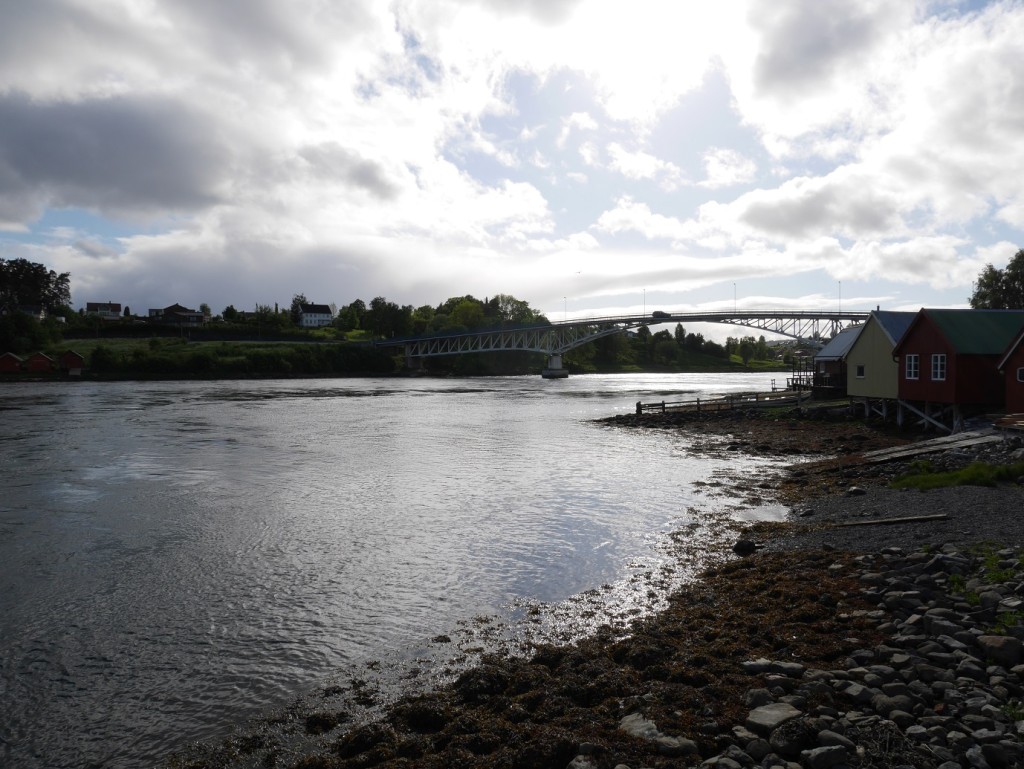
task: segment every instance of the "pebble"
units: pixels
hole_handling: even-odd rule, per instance
[[[700,743],[728,746],[714,755],[696,755],[696,743],[677,737],[670,747],[656,725],[636,713],[623,719],[620,728],[658,743],[663,755],[696,757],[705,769],[759,768],[824,769],[864,766],[997,769],[1024,766],[1024,612],[1018,613],[1019,602],[1007,606],[1003,598],[1024,595],[1024,551],[1000,550],[999,583],[992,583],[991,555],[987,560],[945,546],[941,553],[888,551],[859,557],[853,568],[865,594],[879,610],[865,613],[892,635],[878,647],[855,650],[836,670],[813,670],[790,660],[753,659],[741,664],[741,672],[762,676],[766,685],[747,691],[748,718],[743,726],[723,727],[717,740],[700,739]]]

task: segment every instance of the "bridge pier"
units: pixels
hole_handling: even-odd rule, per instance
[[[562,366],[562,358],[561,354],[553,354],[548,356],[548,361],[546,367],[542,370],[541,375],[544,378],[567,378],[570,372]]]

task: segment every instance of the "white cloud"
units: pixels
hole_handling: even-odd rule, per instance
[[[698,184],[712,189],[745,184],[753,180],[756,174],[757,168],[755,163],[735,150],[727,148],[712,148],[704,153],[704,164],[707,178]]]
[[[1024,5],[990,2],[977,11],[875,0],[731,0],[705,7],[666,1],[639,4],[479,0],[356,0],[344,3],[256,1],[241,3],[40,0],[0,4],[0,231],[0,257],[30,253],[57,270],[71,270],[76,298],[87,290],[124,302],[133,291],[158,305],[265,301],[276,292],[330,293],[323,301],[405,292],[402,303],[439,301],[439,293],[538,291],[534,303],[559,292],[545,279],[587,260],[580,291],[604,296],[640,283],[681,291],[742,277],[748,281],[820,271],[845,281],[878,280],[924,289],[969,286],[980,264],[1024,235],[1024,155],[1015,150],[1024,129]],[[91,212],[98,228],[54,240],[39,219],[67,210]],[[711,104],[704,89],[714,68],[721,74],[722,105]],[[794,283],[793,296],[816,296]]]
[[[564,148],[568,140],[573,133],[580,132],[591,132],[597,130],[598,126],[596,122],[589,114],[577,112],[570,115],[562,121],[562,128],[558,138],[557,144],[560,148]]]
[[[611,168],[629,178],[658,181],[662,188],[669,191],[675,189],[679,186],[682,174],[679,168],[648,153],[640,151],[628,151],[618,143],[613,143],[608,146]]]

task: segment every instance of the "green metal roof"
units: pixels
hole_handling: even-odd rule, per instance
[[[956,351],[961,354],[1001,355],[1024,327],[1024,311],[1017,310],[924,309],[925,314],[932,320]]]

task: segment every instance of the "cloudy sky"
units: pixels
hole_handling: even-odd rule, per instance
[[[304,294],[312,301],[341,304],[382,295],[400,304],[437,304],[450,296],[512,294],[555,319],[627,311],[753,308],[892,309],[965,305],[974,278],[987,262],[1002,267],[1024,242],[1024,3],[887,0],[725,0],[713,3],[589,0],[0,0],[0,258],[26,258],[72,275],[73,303],[116,300],[138,312],[175,303],[247,309]]]

